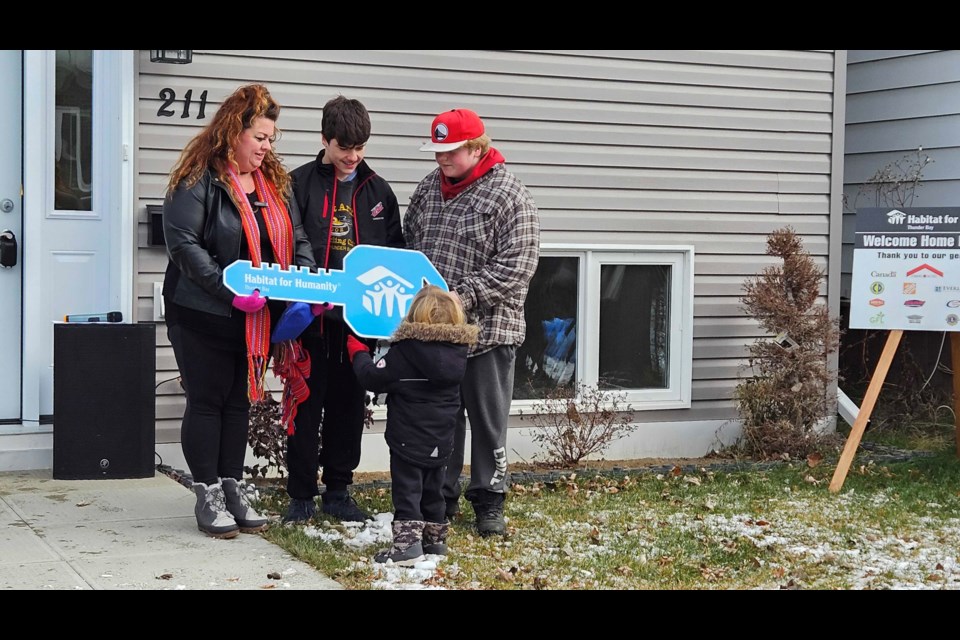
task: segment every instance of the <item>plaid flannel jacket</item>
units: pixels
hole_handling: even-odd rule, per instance
[[[525,338],[524,304],[530,282],[538,266],[540,228],[538,211],[529,190],[502,164],[498,164],[450,201],[444,202],[441,196],[439,168],[424,178],[415,189],[403,220],[407,248],[422,251],[443,276],[450,288],[459,294],[470,319],[480,327],[480,336],[470,355],[478,355],[501,345],[519,346]]]

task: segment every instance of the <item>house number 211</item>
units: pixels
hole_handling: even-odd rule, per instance
[[[157,112],[157,117],[171,117],[175,115],[176,110],[169,108],[177,99],[175,90],[171,88],[164,88],[159,91],[159,96],[163,101]],[[190,109],[193,102],[193,90],[191,89],[184,94],[183,103],[183,109],[180,118],[190,118]],[[199,121],[205,118],[205,109],[207,102],[208,91],[204,90],[200,95],[198,103],[199,109],[196,117]]]

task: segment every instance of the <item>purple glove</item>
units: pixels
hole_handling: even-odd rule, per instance
[[[235,296],[232,302],[232,306],[247,313],[254,313],[263,308],[266,303],[266,298],[261,298],[259,290],[255,290],[253,294],[248,296]]]
[[[321,316],[327,311],[333,308],[333,303],[317,303],[311,305],[311,311],[314,317]]]

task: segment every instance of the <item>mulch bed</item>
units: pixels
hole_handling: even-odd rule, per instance
[[[677,473],[676,469],[685,474],[701,472],[705,469],[714,472],[760,471],[774,468],[797,461],[776,460],[772,461],[726,460],[722,458],[702,458],[694,462],[660,463],[644,464],[638,460],[624,462],[629,464],[620,467],[614,461],[603,467],[589,466],[561,469],[533,469],[520,468],[509,471],[510,483],[527,484],[538,482],[555,482],[576,473],[578,477],[621,477],[629,475]],[[885,445],[868,442],[861,442],[855,459],[858,464],[904,462],[914,459],[933,456],[933,452],[904,450]],[[355,482],[352,488],[359,491],[391,488],[388,474],[358,474],[384,476]],[[192,476],[186,471],[161,464],[156,469],[189,488],[193,485]],[[284,490],[285,479],[275,479],[256,480],[257,488],[267,492]],[[531,465],[516,465],[520,467]]]

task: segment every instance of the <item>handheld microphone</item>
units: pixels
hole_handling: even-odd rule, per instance
[[[111,312],[89,314],[82,314],[68,315],[64,316],[64,321],[68,323],[89,322],[122,322],[122,312],[116,311]]]

